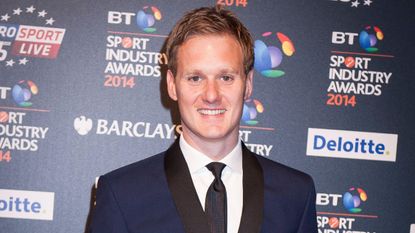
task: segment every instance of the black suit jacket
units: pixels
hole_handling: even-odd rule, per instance
[[[108,173],[100,178],[96,198],[96,203],[89,232],[94,233],[204,233],[210,233],[205,215],[192,182],[191,176],[177,140],[167,151]],[[315,191],[312,179],[306,174],[262,157],[251,152],[243,144],[243,210],[239,229],[239,233],[269,233],[273,232],[284,233],[317,233],[315,209]]]

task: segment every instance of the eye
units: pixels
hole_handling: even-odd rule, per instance
[[[235,79],[231,76],[229,75],[223,75],[222,77],[221,75],[221,80],[222,80],[226,82],[231,82]]]
[[[187,80],[191,82],[197,82],[201,81],[201,77],[199,76],[190,76],[192,77],[188,77]]]

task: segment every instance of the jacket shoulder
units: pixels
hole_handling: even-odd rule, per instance
[[[277,162],[259,155],[254,154],[263,168],[264,180],[274,184],[284,185],[286,189],[287,188],[299,189],[298,188],[305,189],[302,191],[310,191],[310,189],[314,189],[314,183],[312,177],[306,173],[288,166]]]
[[[120,185],[124,184],[129,185],[133,183],[137,183],[137,181],[143,181],[146,179],[156,178],[162,175],[164,176],[164,159],[165,151],[147,158],[125,166],[112,171],[102,176],[109,182],[115,185]]]

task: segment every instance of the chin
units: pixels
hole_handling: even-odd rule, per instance
[[[223,139],[225,136],[225,134],[217,131],[217,130],[213,131],[206,131],[201,134],[201,136],[207,139],[215,140],[216,139]]]
[[[202,132],[200,135],[204,138],[208,139],[209,140],[224,140],[232,134],[232,130],[226,131],[225,130],[220,128],[221,127],[211,127],[213,128],[206,129],[200,132]]]

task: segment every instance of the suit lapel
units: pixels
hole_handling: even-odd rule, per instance
[[[166,152],[164,164],[166,176],[169,188],[173,196],[174,201],[186,233],[209,233],[209,229],[205,214],[199,200],[191,178],[191,176],[185,160],[181,151],[179,144],[179,140],[176,140],[175,142]]]
[[[195,189],[185,160],[180,149],[179,140],[175,140],[177,141],[167,150],[164,163],[167,181],[180,217],[184,226],[186,233],[209,233],[209,229],[205,214],[199,200]],[[260,233],[263,218],[264,198],[264,181],[262,168],[256,158],[246,147],[242,142],[243,176],[243,208],[241,220],[238,233]]]
[[[255,156],[251,154],[251,153],[242,142],[243,160],[243,208],[241,220],[238,233],[258,233],[260,232],[263,219],[264,197],[264,181],[262,168]]]

